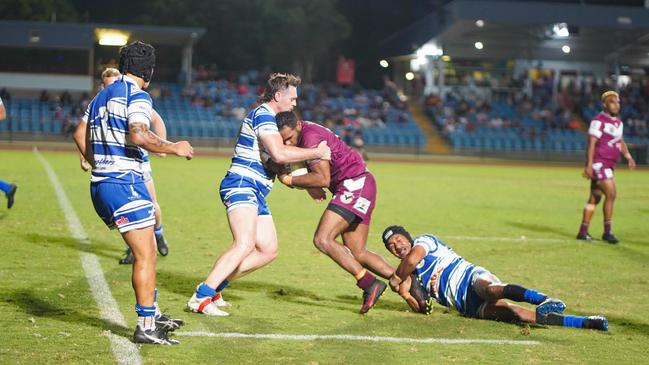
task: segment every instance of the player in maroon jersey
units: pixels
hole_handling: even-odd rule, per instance
[[[623,138],[623,123],[617,116],[620,109],[620,101],[618,93],[614,91],[603,92],[601,99],[604,111],[600,113],[591,121],[588,133],[587,162],[584,171],[584,176],[591,179],[590,195],[583,211],[583,217],[577,239],[591,241],[592,237],[587,231],[596,206],[604,194],[605,200],[603,205],[604,223],[604,232],[601,239],[612,244],[620,242],[612,232],[611,225],[614,204],[616,197],[616,188],[613,173],[621,152],[628,162],[629,169],[634,169],[636,165]]]
[[[290,111],[276,114],[277,125],[285,145],[312,148],[325,140],[331,150],[331,161],[313,160],[308,162],[308,173],[297,177],[281,172],[278,177],[281,182],[288,186],[308,189],[310,195],[317,201],[325,200],[326,196],[323,188],[328,188],[333,195],[319,222],[313,241],[316,247],[331,258],[340,266],[355,277],[358,285],[364,292],[364,301],[359,313],[363,314],[370,310],[386,288],[386,284],[375,277],[372,273],[387,279],[393,274],[394,270],[383,257],[366,249],[366,245],[372,212],[376,204],[376,183],[373,175],[369,172],[361,155],[347,145],[330,130],[320,125],[305,121],[298,121],[296,115]],[[339,244],[336,239],[340,234],[344,245]]]

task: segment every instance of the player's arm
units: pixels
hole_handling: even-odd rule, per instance
[[[418,302],[410,293],[410,288],[412,284],[412,279],[408,275],[399,286],[398,293],[406,302],[411,309],[415,312],[420,313],[421,309]]]
[[[166,126],[163,119],[155,109],[152,109],[151,124],[151,129],[161,138],[167,140],[167,133]],[[165,157],[164,153],[157,155],[161,157]]]
[[[316,148],[308,149],[284,145],[280,133],[267,133],[260,137],[265,150],[270,156],[273,161],[279,164],[283,164],[316,159],[330,160],[331,151],[327,145],[326,141],[322,141]]]
[[[6,110],[4,106],[0,100],[0,121],[6,119]]]
[[[636,163],[629,151],[628,147],[623,138],[621,141],[621,147],[623,155],[627,161],[628,163],[628,167],[631,169],[635,169],[636,165]]]
[[[288,186],[304,188],[324,188],[330,186],[330,161],[320,160],[309,165],[309,172],[306,174],[298,176],[293,176],[286,174],[278,175],[281,182]]]
[[[398,292],[401,283],[407,279],[411,273],[415,271],[417,265],[426,255],[426,250],[421,246],[415,245],[410,251],[408,255],[401,262],[397,268],[395,272],[390,278],[389,282],[391,287],[393,291]]]
[[[76,128],[73,134],[73,139],[80,153],[80,165],[83,171],[88,171],[91,167],[87,161],[85,157],[86,151],[86,133],[87,123],[84,119],[80,119]]]
[[[584,176],[588,178],[593,178],[593,171],[592,166],[594,158],[595,150],[595,146],[598,140],[602,135],[602,131],[600,130],[602,123],[598,120],[592,120],[589,126],[588,133],[587,158],[586,166],[584,168]]]
[[[188,141],[181,141],[174,143],[161,138],[152,131],[151,131],[146,123],[138,122],[129,123],[129,138],[132,143],[153,153],[169,153],[189,159],[193,158],[193,149]]]

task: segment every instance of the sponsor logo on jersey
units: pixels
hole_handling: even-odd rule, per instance
[[[359,197],[357,201],[354,206],[354,210],[355,209],[363,213],[363,214],[367,214],[369,208],[371,204],[369,200],[362,197]]]
[[[116,225],[120,226],[126,224],[128,224],[130,222],[128,218],[126,216],[122,216],[115,221]]]
[[[354,196],[352,192],[346,191],[340,197],[340,201],[345,204],[348,204],[352,202]]]

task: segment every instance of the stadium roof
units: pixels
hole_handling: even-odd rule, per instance
[[[205,28],[183,27],[149,26],[113,24],[81,23],[61,23],[18,21],[0,21],[0,47],[52,48],[85,50],[91,48],[99,41],[103,34],[118,34],[127,37],[128,41],[138,40],[156,45],[186,46],[195,43],[205,32]]]
[[[593,5],[549,2],[454,0],[447,5],[443,14],[431,14],[383,42],[382,46],[385,56],[398,56],[411,55],[426,42],[434,42],[443,48],[445,54],[459,58],[500,59],[533,59],[579,61],[614,62],[618,59],[620,63],[649,66],[649,10],[641,7]],[[564,22],[571,33],[568,37],[557,38],[552,32],[552,26]],[[565,45],[570,46],[570,54],[565,54],[561,48]],[[479,50],[474,46],[475,42],[483,42],[484,48]],[[477,19],[484,22],[482,28],[476,24]]]

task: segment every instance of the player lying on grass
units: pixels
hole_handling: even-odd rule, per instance
[[[308,162],[308,173],[297,177],[282,172],[279,176],[280,182],[292,187],[308,188],[311,196],[318,201],[324,200],[327,196],[322,188],[328,188],[333,195],[320,220],[313,239],[315,246],[338,264],[342,268],[355,277],[358,287],[363,290],[363,303],[359,313],[364,314],[372,308],[387,286],[368,271],[387,279],[395,271],[384,258],[366,248],[369,226],[373,210],[376,204],[376,184],[373,175],[369,172],[363,159],[359,153],[348,146],[336,135],[328,129],[318,124],[297,120],[296,114],[289,112],[276,114],[277,126],[285,145],[307,148],[314,148],[325,140],[331,149],[331,160],[327,161],[319,159]],[[337,236],[342,236],[342,245],[336,241]]]
[[[395,273],[390,279],[390,287],[402,296],[413,310],[420,313],[431,313],[433,300],[444,306],[455,309],[466,317],[517,323],[524,323],[594,329],[608,331],[608,320],[602,316],[591,316],[587,317],[563,315],[565,304],[561,301],[547,296],[535,290],[512,284],[504,284],[492,273],[463,259],[439,239],[431,234],[420,235],[413,239],[403,226],[392,225],[386,228],[382,236],[386,248],[401,261]],[[520,302],[525,302],[536,305],[536,310],[531,310],[509,302],[504,299]]]

